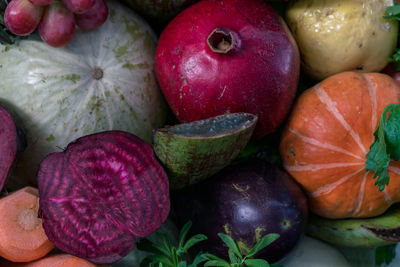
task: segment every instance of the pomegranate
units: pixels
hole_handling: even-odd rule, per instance
[[[259,121],[253,137],[261,137],[276,130],[288,114],[297,88],[300,66],[300,58],[298,48],[284,21],[270,5],[260,0],[202,0],[183,11],[170,22],[160,36],[155,59],[155,69],[158,80],[164,94],[172,110],[180,122],[187,122],[203,119],[227,113],[240,112],[246,112],[258,115]]]

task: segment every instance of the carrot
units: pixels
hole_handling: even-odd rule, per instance
[[[0,256],[8,260],[15,262],[29,262],[41,258],[50,252],[55,247],[48,239],[42,227],[41,219],[38,218],[39,197],[37,189],[32,187],[26,187],[12,193],[5,197],[0,199]]]
[[[67,254],[53,254],[32,262],[26,263],[1,262],[0,267],[55,267],[96,267],[98,266],[84,259],[80,258]]]

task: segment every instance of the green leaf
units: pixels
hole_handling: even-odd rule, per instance
[[[172,246],[171,242],[169,238],[166,234],[162,233],[156,232],[156,235],[161,242],[162,245],[164,249],[168,251],[169,253],[170,256],[171,254],[171,250]]]
[[[387,148],[387,152],[393,160],[398,161],[400,158],[400,108],[396,108],[391,110],[389,115],[385,129],[385,135]]]
[[[391,58],[390,57],[388,61],[391,62],[399,62],[400,60],[400,49],[396,48],[394,53]],[[398,69],[396,68],[395,68],[396,70]]]
[[[374,142],[366,156],[367,157],[366,166],[367,171],[373,170],[375,173],[373,178],[378,178],[375,183],[378,187],[380,191],[383,191],[385,187],[389,182],[389,175],[387,171],[390,162],[390,158],[387,154],[385,143],[380,138],[376,138],[375,142]]]
[[[231,249],[234,254],[241,259],[242,259],[242,255],[238,246],[236,242],[228,235],[222,233],[218,233],[218,235],[221,239],[228,247],[230,249]]]
[[[206,253],[205,253],[201,256],[204,258],[209,261],[214,260],[224,261],[224,260],[212,254]]]
[[[389,180],[390,178],[387,169],[389,165],[390,161],[388,153],[398,157],[400,143],[398,137],[394,136],[396,131],[400,126],[396,124],[400,124],[399,118],[399,114],[400,104],[391,104],[386,106],[381,114],[379,126],[377,130],[374,134],[375,136],[375,140],[366,156],[367,157],[366,164],[366,171],[374,170],[374,178],[377,178],[375,185],[377,185],[380,191],[384,191],[385,186],[389,184]],[[388,116],[388,113],[393,113],[393,116]],[[388,124],[391,126],[387,129]],[[390,139],[386,140],[388,136]]]
[[[267,261],[260,259],[248,259],[244,261],[244,262],[246,266],[247,267],[270,267],[269,263]]]
[[[388,20],[399,20],[400,18],[400,7],[399,3],[395,2],[394,1],[394,5],[392,6],[387,7],[386,11],[385,12],[384,18]]]
[[[146,239],[141,239],[137,244],[137,249],[155,254],[160,254],[170,257],[171,255],[170,251],[169,251],[162,246]]]
[[[179,263],[177,267],[187,267],[187,265],[186,261],[183,261]]]
[[[169,258],[162,255],[159,255],[154,254],[147,256],[142,262],[142,263],[145,262],[162,263],[163,265],[171,267],[175,267],[174,266],[172,262]]]
[[[191,264],[187,267],[197,267],[197,265],[207,260],[204,256],[203,258],[203,253],[201,252],[199,252],[194,259],[192,264]]]
[[[223,260],[219,261],[220,260],[213,260],[206,262],[204,265],[204,267],[210,266],[223,267],[231,267],[231,265],[227,262]]]
[[[179,262],[178,256],[177,254],[176,247],[171,247],[171,255],[173,266],[177,266]]]
[[[240,263],[242,262],[243,257],[238,257],[234,251],[230,248],[228,251],[228,253],[231,264]]]
[[[188,221],[182,228],[179,235],[179,245],[178,247],[180,248],[184,246],[184,244],[187,234],[190,229],[192,225],[192,222],[190,221]]]
[[[268,234],[262,237],[256,244],[249,252],[246,256],[246,258],[251,258],[261,250],[263,249],[272,243],[280,237],[280,235],[275,233],[270,233],[272,234]]]
[[[180,253],[185,253],[192,247],[198,243],[208,239],[205,235],[201,234],[197,234],[189,239],[185,244],[183,248],[181,248]]]
[[[279,264],[270,264],[270,267],[283,267]]]
[[[391,263],[395,257],[396,255],[396,244],[392,245],[377,247],[376,249],[375,256],[376,266],[380,266],[384,264],[387,265]]]

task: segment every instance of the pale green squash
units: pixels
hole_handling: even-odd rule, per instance
[[[124,130],[135,134],[150,143],[152,129],[164,125],[167,107],[157,84],[153,70],[156,36],[146,22],[130,10],[115,1],[107,1],[110,11],[108,21],[96,31],[84,32],[77,30],[71,43],[63,48],[54,48],[47,45],[36,36],[12,46],[0,46],[0,101],[11,107],[21,119],[26,130],[28,147],[18,160],[12,175],[11,187],[21,186],[27,182],[34,185],[36,172],[40,162],[48,153],[62,150],[70,142],[81,136],[105,130]]]

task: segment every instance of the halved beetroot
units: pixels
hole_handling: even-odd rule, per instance
[[[12,165],[18,152],[24,149],[25,140],[19,140],[24,138],[22,132],[17,127],[12,117],[4,107],[0,105],[0,168],[0,191],[3,187],[9,172]]]
[[[166,174],[156,159],[150,146],[139,138],[129,133],[118,131],[108,131],[82,137],[69,144],[65,151],[48,155],[40,166],[38,174],[38,181],[40,200],[39,215],[42,219],[44,229],[49,239],[60,249],[70,254],[101,264],[108,264],[120,259],[130,252],[134,248],[135,236],[144,237],[156,230],[166,219],[170,208],[168,180]]]

